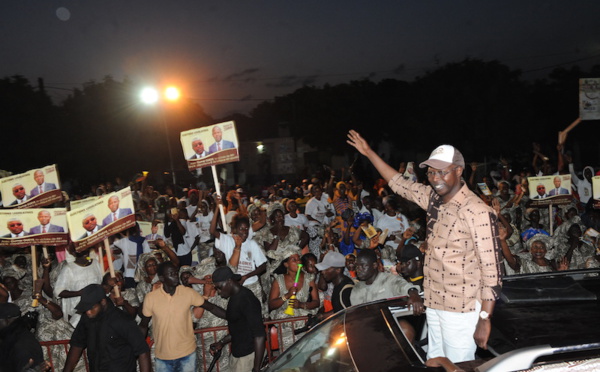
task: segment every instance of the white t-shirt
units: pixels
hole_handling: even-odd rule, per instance
[[[210,225],[213,218],[213,213],[211,210],[206,217],[200,214],[196,215],[200,238],[200,242],[205,242],[211,239],[211,235],[209,231],[210,229]]]
[[[314,197],[308,200],[305,210],[305,215],[310,217],[317,221],[321,224],[329,222],[326,216],[326,211],[332,211],[335,215],[335,210],[333,206],[327,200],[327,198],[324,193],[319,200]]]
[[[238,265],[237,273],[241,275],[248,274],[267,261],[266,257],[256,241],[249,239],[241,244],[240,259]],[[215,247],[223,251],[228,262],[232,256],[235,245],[235,242],[232,236],[227,234],[221,233],[220,238],[215,240]],[[247,286],[255,283],[259,280],[258,276],[252,276],[245,281],[243,285]]]
[[[113,244],[113,246],[118,248],[122,251],[123,261],[123,276],[133,278],[134,276],[138,258],[137,255],[137,244],[131,241],[127,238],[121,238],[123,239],[116,240]],[[143,249],[143,253],[147,253],[151,251],[147,240],[144,240],[142,244]]]
[[[284,221],[285,226],[290,226],[290,227],[294,226],[304,231],[308,226],[309,222],[306,216],[303,214],[298,213],[296,218],[291,217],[289,213],[284,216],[285,218],[285,223]]]
[[[184,244],[180,244],[178,248],[177,255],[182,256],[187,254],[191,251],[191,247],[193,246],[196,236],[200,236],[200,230],[197,222],[192,222],[188,220],[180,220],[182,224],[186,229],[186,233],[183,236],[184,240]]]
[[[409,222],[407,218],[399,212],[396,216],[390,216],[384,213],[379,217],[377,224],[374,226],[380,228],[383,232],[387,228],[389,236],[394,235],[401,239],[402,234],[409,226]],[[398,243],[394,241],[389,241],[385,243],[393,247],[397,249]]]

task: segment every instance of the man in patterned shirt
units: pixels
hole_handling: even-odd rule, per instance
[[[468,188],[461,178],[465,165],[464,158],[458,150],[449,145],[441,145],[433,151],[428,160],[420,164],[421,168],[428,167],[427,175],[430,186],[406,180],[395,170],[383,161],[357,132],[350,130],[347,142],[370,160],[395,193],[417,204],[427,212],[427,249],[424,268],[424,292],[428,329],[428,358],[446,357],[455,363],[473,359],[477,346],[486,349],[491,329],[490,318],[501,289],[500,262],[499,258],[500,250],[496,217],[492,210]]]

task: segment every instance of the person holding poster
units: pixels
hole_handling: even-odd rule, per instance
[[[1,237],[4,238],[15,238],[22,237],[28,235],[30,235],[25,231],[23,231],[24,227],[22,221],[16,218],[12,218],[7,222],[7,226],[10,231],[10,233],[3,236]]]
[[[233,142],[222,139],[222,130],[219,126],[215,126],[212,130],[212,134],[215,141],[209,148],[209,154],[215,153],[225,149],[232,149],[236,147]]]
[[[23,203],[29,199],[27,195],[26,191],[24,187],[21,183],[16,183],[18,184],[13,185],[12,191],[13,195],[16,199],[17,200],[13,201],[10,205],[11,206]]]
[[[41,210],[38,214],[37,218],[40,223],[40,225],[31,228],[29,234],[31,235],[35,234],[50,233],[60,233],[64,232],[64,228],[56,225],[50,224],[51,216],[50,212],[45,210]]]
[[[561,187],[561,180],[560,176],[556,176],[555,178],[554,176],[553,182],[555,186],[556,187],[548,192],[548,196],[564,195],[568,195],[570,191],[565,188]]]
[[[49,183],[45,182],[45,178],[43,170],[36,170],[34,173],[34,179],[36,182],[37,186],[32,190],[31,191],[30,197],[33,198],[33,197],[48,191],[57,189],[56,185],[53,183]]]
[[[120,198],[116,195],[114,195],[109,198],[108,203],[108,208],[110,209],[111,213],[102,220],[102,226],[106,226],[113,222],[114,222],[121,218],[133,214],[132,210],[129,208],[119,208]]]
[[[86,214],[83,220],[82,221],[83,228],[87,231],[77,240],[81,240],[86,238],[90,236],[99,231],[102,227],[103,226],[98,225],[97,222],[97,218],[92,214]]]
[[[209,154],[209,153],[205,151],[204,145],[202,140],[197,137],[192,140],[192,147],[194,150],[195,154],[189,158],[189,160],[198,159],[204,157]]]
[[[91,258],[89,249],[84,250],[79,252],[75,251],[74,246],[70,244],[69,251],[76,259],[72,262],[67,260],[58,275],[54,288],[55,295],[62,300],[61,304],[64,319],[76,327],[82,315],[76,312],[76,306],[80,301],[83,289],[90,284],[101,284],[103,273],[100,264]]]

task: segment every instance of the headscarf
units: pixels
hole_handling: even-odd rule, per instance
[[[271,267],[271,274],[280,266],[282,262],[291,256],[295,254],[301,255],[301,250],[299,247],[292,245],[288,245],[284,247],[279,247],[275,250],[271,250],[267,251],[266,256],[273,260]]]
[[[531,247],[534,242],[538,241],[542,242],[545,246],[547,251],[545,255],[545,259],[553,259],[555,255],[555,251],[550,236],[542,233],[538,233],[529,238],[526,242],[526,246],[529,252],[531,249]]]
[[[139,257],[136,268],[134,276],[134,279],[138,282],[143,280],[148,276],[145,269],[145,266],[148,260],[152,258],[156,260],[157,264],[159,263],[159,262],[155,255],[156,250],[152,250],[154,251],[144,253]],[[157,275],[156,274],[155,279],[159,276]]]

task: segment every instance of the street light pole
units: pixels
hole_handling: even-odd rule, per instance
[[[166,137],[168,151],[170,164],[170,168],[172,179],[173,184],[176,185],[176,174],[174,168],[173,158],[171,146],[169,138],[169,132],[166,117],[165,110],[161,102],[158,102],[160,98],[157,90],[153,88],[144,88],[141,93],[140,99],[146,104],[154,104],[158,103],[162,106],[159,109],[165,131],[165,139]],[[180,95],[179,91],[176,87],[170,86],[165,89],[164,98],[169,101],[176,101],[179,99]]]

